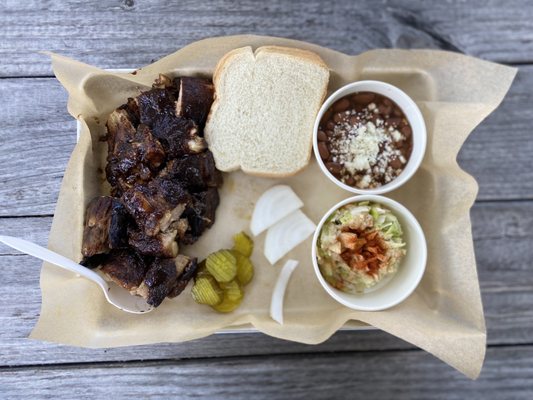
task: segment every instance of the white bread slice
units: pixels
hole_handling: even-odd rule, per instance
[[[281,177],[295,174],[307,165],[311,154],[313,129],[316,116],[326,94],[329,77],[328,67],[319,56],[311,52],[297,49],[274,46],[263,46],[253,52],[251,47],[240,48],[227,53],[218,63],[214,73],[215,97],[205,129],[205,137],[214,156],[217,168],[223,171],[232,171],[240,168],[248,174],[270,177]]]

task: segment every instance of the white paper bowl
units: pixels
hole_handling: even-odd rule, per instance
[[[403,206],[397,202],[386,197],[373,195],[360,195],[343,200],[330,209],[321,220],[317,227],[313,238],[312,259],[315,273],[321,285],[331,297],[343,305],[352,309],[366,311],[379,311],[395,306],[407,298],[417,287],[425,271],[427,256],[427,248],[424,234],[416,218]],[[344,205],[363,201],[369,201],[378,203],[391,210],[398,219],[402,227],[407,251],[406,256],[403,258],[396,274],[386,278],[373,287],[360,294],[350,294],[339,290],[330,285],[323,277],[317,261],[317,243],[320,232],[325,221],[333,212]]]
[[[415,103],[405,92],[394,86],[381,81],[366,80],[351,83],[342,87],[328,97],[320,109],[317,115],[314,126],[313,141],[314,154],[321,169],[326,176],[339,187],[356,194],[382,194],[393,190],[399,187],[409,180],[419,167],[423,159],[426,147],[427,136],[425,123],[421,111]],[[334,175],[329,172],[319,154],[317,135],[320,122],[323,115],[332,104],[339,99],[354,92],[373,92],[387,97],[396,103],[404,113],[411,126],[412,130],[413,146],[411,155],[404,169],[400,175],[390,182],[377,188],[371,189],[362,189],[349,186],[337,179]]]

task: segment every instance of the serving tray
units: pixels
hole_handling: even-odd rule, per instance
[[[388,195],[408,208],[421,224],[428,242],[428,260],[425,274],[416,291],[398,306],[379,312],[360,312],[341,306],[325,293],[315,276],[310,258],[311,237],[285,257],[299,260],[300,264],[290,280],[285,299],[285,325],[279,325],[268,316],[273,287],[284,259],[272,267],[263,255],[264,234],[256,238],[253,259],[257,274],[247,288],[243,303],[233,313],[221,314],[193,302],[188,289],[181,295],[165,302],[153,312],[139,316],[128,315],[109,305],[93,284],[44,264],[41,275],[42,306],[40,319],[31,337],[85,347],[107,347],[192,340],[218,332],[251,332],[257,330],[278,338],[312,344],[323,342],[339,329],[368,329],[360,321],[393,334],[432,353],[471,376],[478,374],[484,354],[485,328],[475,264],[469,214],[477,192],[475,180],[459,168],[455,160],[462,143],[477,124],[496,108],[508,89],[517,70],[449,52],[422,50],[377,50],[351,56],[308,43],[280,38],[244,35],[206,39],[194,43],[152,64],[130,73],[106,71],[52,54],[53,71],[69,94],[68,110],[79,122],[80,136],[64,175],[49,240],[49,248],[73,259],[79,259],[85,207],[90,199],[102,193],[103,175],[97,172],[105,158],[105,145],[97,140],[104,133],[107,116],[126,99],[149,87],[158,74],[211,76],[218,60],[230,50],[245,46],[277,45],[311,50],[321,56],[331,70],[329,93],[348,82],[366,79],[382,80],[400,88],[413,98],[423,113],[428,130],[426,155],[419,170],[404,186]],[[185,254],[202,257],[213,251],[231,246],[233,234],[248,227],[255,200],[270,186],[280,183],[289,184],[304,202],[303,211],[316,223],[330,207],[350,195],[326,179],[312,159],[308,167],[294,177],[278,180],[250,177],[239,171],[225,175],[216,222],[194,246],[182,249]]]

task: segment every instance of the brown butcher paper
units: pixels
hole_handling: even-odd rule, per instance
[[[424,116],[428,133],[426,155],[420,169],[408,183],[389,195],[411,210],[421,224],[428,241],[427,269],[419,287],[406,301],[386,311],[360,312],[343,307],[328,296],[315,277],[311,261],[311,237],[274,266],[269,264],[263,254],[264,233],[256,238],[256,248],[252,258],[255,265],[255,277],[247,287],[243,304],[233,313],[220,314],[191,300],[190,287],[175,299],[167,299],[155,311],[142,315],[126,314],[107,303],[101,289],[90,281],[44,263],[41,274],[42,308],[39,321],[31,334],[32,338],[85,347],[110,347],[196,339],[233,326],[249,326],[274,337],[310,344],[323,342],[347,323],[354,325],[365,323],[386,331],[433,354],[471,378],[478,377],[485,354],[486,332],[473,246],[469,212],[477,193],[476,181],[458,167],[456,157],[467,136],[503,99],[516,73],[515,69],[453,53],[429,50],[375,50],[351,56],[307,43],[285,39],[255,36],[234,36],[208,39],[194,43],[134,73],[112,73],[57,55],[52,55],[54,73],[69,93],[68,110],[81,123],[81,134],[65,172],[49,239],[49,248],[77,261],[81,259],[81,242],[85,207],[92,198],[109,190],[102,175],[107,145],[98,139],[105,133],[105,121],[112,110],[149,87],[158,74],[210,76],[218,60],[229,50],[244,46],[278,45],[312,50],[322,57],[331,70],[329,93],[349,82],[366,79],[382,80],[400,87],[416,101]],[[248,229],[254,203],[264,190],[277,183],[288,183],[304,201],[303,211],[316,223],[331,206],[351,195],[332,184],[321,172],[312,159],[309,166],[299,174],[285,179],[256,178],[239,172],[225,174],[216,224],[194,245],[182,251],[203,259],[209,252],[231,246],[233,233]],[[280,325],[268,316],[271,293],[281,267],[288,258],[299,260],[300,264],[289,283],[285,299],[284,325]]]

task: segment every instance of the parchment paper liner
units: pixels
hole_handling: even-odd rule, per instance
[[[349,320],[363,321],[426,350],[471,378],[479,376],[485,353],[486,333],[473,247],[469,211],[477,192],[476,181],[457,166],[456,157],[467,136],[502,100],[516,73],[515,69],[449,52],[422,50],[374,50],[353,57],[308,43],[277,38],[246,35],[207,39],[192,44],[132,74],[111,73],[58,55],[51,55],[55,74],[69,93],[68,111],[82,123],[81,135],[66,169],[49,238],[49,248],[75,260],[80,260],[81,238],[85,205],[93,197],[106,191],[102,176],[96,170],[101,167],[105,148],[97,139],[103,133],[107,115],[127,98],[148,87],[159,72],[175,75],[210,75],[218,59],[230,49],[245,46],[278,45],[308,49],[317,52],[331,68],[330,92],[348,82],[364,79],[378,79],[394,84],[408,93],[421,108],[428,128],[428,146],[422,166],[410,182],[390,195],[410,209],[421,223],[428,241],[428,261],[426,273],[416,292],[400,305],[383,312],[357,312],[339,305],[324,292],[315,277],[310,259],[310,238],[275,266],[270,266],[262,254],[264,235],[257,238],[253,260],[256,266],[256,277],[247,288],[244,302],[236,312],[226,315],[213,312],[208,307],[195,304],[189,295],[190,287],[176,299],[166,301],[154,312],[144,315],[126,314],[108,304],[97,285],[44,263],[41,274],[42,308],[39,321],[31,334],[33,338],[86,347],[111,347],[164,342],[179,342],[203,337],[228,326],[251,324],[258,330],[274,337],[315,345],[326,340]],[[328,181],[313,160],[305,171],[289,179],[279,180],[259,179],[239,173],[226,174],[216,224],[196,245],[183,251],[202,257],[211,251],[230,246],[233,233],[247,228],[254,202],[265,189],[279,182],[290,184],[305,202],[304,210],[316,223],[333,204],[350,195]],[[289,283],[285,301],[285,323],[282,327],[270,319],[268,310],[272,288],[283,260],[294,257],[302,262]]]

